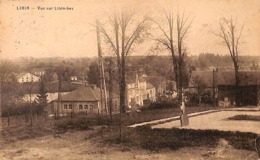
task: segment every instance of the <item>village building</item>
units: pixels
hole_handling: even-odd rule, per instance
[[[62,96],[61,97],[60,104],[57,98],[49,104],[49,112],[53,113],[66,114],[73,112],[74,113],[78,113],[82,112],[88,114],[97,114],[104,113],[106,112],[104,106],[105,99],[101,98],[101,89],[97,87],[95,85],[87,86],[81,87],[66,94]],[[112,103],[112,111],[114,112],[118,112],[119,108],[119,96],[114,94],[113,94]],[[110,108],[107,105],[108,109]]]
[[[146,82],[151,84],[151,85],[155,87],[155,89],[156,95],[160,95],[165,93],[166,91],[166,85],[167,87],[166,81],[164,77],[155,76],[151,76],[143,75],[140,77],[143,78]]]
[[[58,92],[62,93],[60,94],[63,95],[64,95],[72,91],[85,86],[87,85],[84,83],[73,83],[63,82],[62,81],[60,91],[59,88],[59,83],[58,81],[54,81],[50,83],[44,83],[45,90],[47,95],[47,101],[48,103],[58,98]],[[29,83],[21,83],[19,88],[18,89],[22,92],[24,93],[22,98],[25,102],[34,101],[36,100],[37,96],[39,93],[39,84],[37,83],[27,84]]]
[[[152,102],[156,100],[156,92],[155,88],[152,84],[148,83],[141,77],[140,78],[136,72],[134,73],[129,73],[126,80],[127,84],[126,95],[127,95],[126,102],[129,108],[133,109],[134,110],[144,105],[144,102],[148,102],[148,101]]]
[[[27,94],[24,94],[22,98],[24,102],[25,102],[29,103],[31,99],[32,103],[34,101],[36,101],[38,93],[34,93],[30,94],[26,93]],[[49,103],[58,98],[58,92],[52,93],[49,92],[45,94],[47,95],[46,99],[47,97],[47,102]],[[61,94],[62,96],[70,92],[61,92]]]
[[[221,76],[218,80],[218,85],[217,83],[218,89],[218,97],[221,101],[223,100],[224,102],[227,101],[231,103],[231,105],[235,105],[235,100],[236,90],[238,91],[238,105],[244,105],[242,106],[251,105],[257,105],[259,104],[260,94],[260,71],[239,71],[239,85],[237,89],[236,89],[234,72],[230,71],[231,72],[225,72],[221,73],[220,72]]]
[[[76,76],[70,76],[70,81],[78,81],[78,77]]]
[[[260,68],[258,64],[256,64],[253,60],[253,63],[251,67],[250,66],[250,70],[259,70],[259,68]]]
[[[35,82],[39,82],[40,81],[40,77],[37,76],[31,73],[27,72],[28,73],[20,73],[20,74],[16,76],[18,82],[21,83]]]
[[[218,71],[215,76],[213,81],[213,71],[205,71],[193,72],[191,78],[188,91],[195,93],[198,93],[204,91],[210,91],[212,97],[215,88],[215,98],[218,103],[219,107],[220,106],[228,107],[229,106],[235,105],[235,101],[236,91],[240,92],[239,93],[238,101],[239,105],[258,105],[260,97],[260,71],[249,71],[251,70],[243,71],[239,71],[239,85],[236,89],[235,82],[235,75],[234,71]],[[215,87],[213,86],[215,82]]]
[[[146,94],[143,95],[144,103],[147,102],[145,103],[154,102],[156,101],[156,89],[152,84],[148,83],[146,85]]]
[[[32,73],[37,76],[40,77],[45,75],[46,73],[47,72],[43,69],[37,69],[39,68],[35,69],[32,69],[31,73]]]

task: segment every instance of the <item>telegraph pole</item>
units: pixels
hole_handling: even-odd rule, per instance
[[[213,78],[212,90],[213,92],[213,102],[214,108],[216,106],[215,97],[215,69],[213,69],[213,76],[212,74]]]
[[[109,64],[109,101],[110,99],[109,104],[109,111],[110,117],[112,120],[112,113],[113,99],[113,80],[112,76],[113,78],[112,71],[112,57],[110,57]]]
[[[61,91],[62,81],[62,77],[61,72],[58,79],[58,102],[56,112],[56,116],[55,114],[57,120],[60,115],[59,111],[60,113],[61,104]]]
[[[101,97],[101,111],[103,108],[102,109],[103,104],[104,103],[104,106],[106,114],[108,114],[107,100],[106,85],[106,84],[104,76],[104,71],[103,60],[101,46],[99,26],[99,22],[97,19],[96,24],[97,39],[98,55],[99,60],[100,74],[100,81]],[[103,102],[103,98],[104,100],[104,102]]]
[[[30,125],[32,128],[33,124],[33,120],[32,113],[33,115],[32,110],[32,80],[28,83],[30,83],[29,86],[29,92],[30,94],[29,95],[30,99],[29,97],[30,111]]]
[[[216,105],[217,102],[217,98],[216,100],[217,96],[217,83],[218,69],[213,69],[213,87],[212,85],[213,93],[213,100],[214,108],[217,104]]]

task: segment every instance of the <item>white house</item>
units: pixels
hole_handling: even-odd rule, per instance
[[[143,99],[146,100],[150,101],[151,102],[157,101],[156,100],[156,89],[152,84],[148,83],[146,85],[146,94],[145,94]]]
[[[28,72],[26,73],[21,73],[18,75],[17,76],[17,80],[19,83],[34,82],[39,82],[40,81],[40,77],[37,76]]]
[[[70,80],[73,81],[77,81],[78,80],[77,76],[70,76]]]
[[[40,77],[46,74],[46,71],[42,69],[33,69],[32,72],[33,74]]]
[[[144,101],[150,100],[151,101],[155,101],[156,98],[155,87],[149,83],[148,83],[142,78],[140,76],[140,79],[138,75],[136,72],[135,76],[128,76],[127,79],[127,91],[126,89],[127,95],[126,93],[127,97],[126,102],[129,107],[134,109],[138,107],[140,107],[144,105]]]
[[[32,95],[28,94],[24,94],[23,99],[25,102],[30,102],[30,98],[31,96],[31,101],[35,101],[37,97],[38,94],[30,94]],[[58,92],[54,92],[56,93],[47,93],[47,101],[48,103],[58,98]],[[61,94],[62,96],[67,94],[70,92],[61,92]]]

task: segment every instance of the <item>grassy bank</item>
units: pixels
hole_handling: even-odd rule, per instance
[[[139,127],[134,129],[125,128],[123,132],[122,145],[132,148],[132,147],[141,148],[154,151],[158,151],[162,149],[169,148],[175,150],[184,147],[197,147],[201,146],[208,147],[215,147],[220,143],[218,142],[224,139],[227,143],[237,149],[255,150],[254,143],[255,139],[257,135],[253,133],[231,132],[222,131],[214,130],[203,130],[181,129],[176,128],[172,129],[152,129],[149,127]],[[118,133],[115,129],[107,128],[103,128],[99,133],[97,137],[102,137],[102,142],[111,144],[119,143]]]
[[[90,128],[88,127],[104,125],[113,126],[119,126],[120,122],[120,114],[116,114],[111,117],[107,115],[87,117],[83,115],[78,115],[71,119],[69,117],[61,119],[57,124],[57,128],[63,130],[73,129],[82,130]],[[155,120],[172,117],[179,116],[180,114],[180,109],[175,107],[175,108],[153,109],[148,110],[148,109],[138,112],[126,113],[122,114],[122,126],[128,126],[133,124]],[[191,113],[204,111],[212,109],[218,109],[213,107],[207,106],[201,106],[199,107],[190,107],[187,109],[187,113]]]
[[[237,149],[254,150],[254,141],[257,135],[252,133],[229,132],[214,130],[202,130],[180,129],[152,129],[148,126],[133,128],[129,128],[126,126],[133,124],[158,119],[171,117],[180,115],[179,108],[169,108],[167,109],[161,109],[145,110],[139,113],[135,112],[130,114],[123,114],[122,119],[122,138],[120,144],[119,137],[119,115],[113,115],[111,120],[109,116],[86,117],[86,116],[64,117],[57,120],[51,119],[36,123],[31,128],[28,124],[25,126],[9,127],[2,132],[2,136],[6,141],[7,143],[15,141],[33,138],[50,134],[61,134],[66,132],[69,130],[83,130],[81,131],[96,130],[86,138],[86,139],[108,145],[119,145],[128,148],[142,148],[147,150],[158,151],[165,148],[169,148],[175,150],[184,147],[195,147],[199,146],[208,147],[213,147],[217,146],[219,141],[223,139],[230,145]],[[188,113],[198,112],[216,108],[202,106],[204,107],[191,107],[187,109]],[[97,126],[101,126],[97,130]]]
[[[240,120],[255,121],[260,121],[260,116],[248,115],[238,115],[228,118],[228,120]]]
[[[72,118],[68,117],[64,117],[57,120],[53,119],[48,119],[37,117],[33,122],[33,127],[30,126],[30,122],[26,122],[23,118],[16,116],[11,118],[12,122],[10,127],[5,127],[1,134],[1,141],[12,142],[18,140],[28,139],[57,133],[61,134],[66,132],[71,129],[72,130],[87,130],[91,129],[96,126],[108,126],[108,127],[116,137],[118,135],[120,118],[119,114],[117,114],[112,116],[111,120],[109,116],[97,116],[76,115]],[[144,110],[140,112],[133,112],[130,114],[122,114],[122,120],[123,132],[129,132],[126,126],[133,124],[154,120],[176,116],[180,116],[180,109],[175,107],[175,108],[154,109],[150,110]],[[204,106],[199,107],[189,107],[187,110],[188,113],[198,112],[207,110],[211,109],[215,107]]]

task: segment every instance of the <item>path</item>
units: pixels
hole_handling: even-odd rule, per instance
[[[260,109],[258,108],[254,108],[250,107],[250,108],[245,107],[243,108],[229,108],[218,110],[211,110],[200,112],[188,114],[190,123],[190,125],[185,127],[181,127],[180,125],[179,116],[173,117],[157,120],[135,124],[128,127],[135,127],[147,125],[151,125],[153,129],[154,128],[175,128],[173,127],[180,128],[201,129],[214,129],[226,131],[231,131],[250,132],[260,134],[260,122],[258,121],[248,121],[244,120],[240,121],[236,120],[227,120],[227,118],[232,117],[238,115],[249,115],[260,116]]]
[[[260,134],[260,121],[239,120],[230,120],[226,119],[237,115],[247,115],[260,116],[260,111],[256,111],[250,110],[252,111],[246,110],[248,111],[242,110],[221,110],[223,111],[211,113],[189,118],[189,126],[181,127],[179,121],[173,121],[161,124],[151,126],[153,127],[151,128],[172,128],[176,127],[179,128],[200,129],[206,130],[207,129],[213,129],[225,131],[231,131],[250,132]]]

